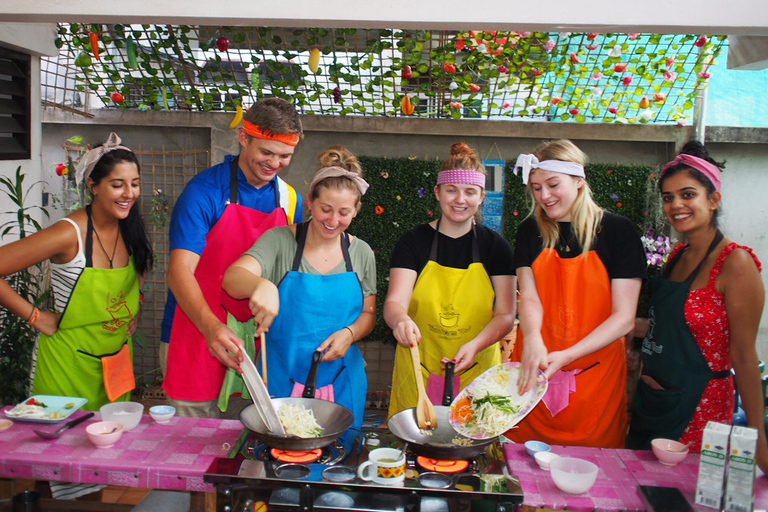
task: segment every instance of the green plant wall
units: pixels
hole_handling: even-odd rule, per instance
[[[384,300],[387,294],[390,259],[395,245],[402,234],[419,225],[435,219],[439,214],[439,207],[433,191],[441,161],[404,158],[360,157],[366,179],[371,185],[363,200],[362,210],[350,227],[350,232],[366,241],[375,252],[377,267],[377,324],[370,338],[394,343],[391,331],[382,318]],[[660,217],[649,211],[648,193],[658,194],[654,186],[649,186],[649,179],[654,180],[659,168],[650,166],[590,164],[586,167],[587,178],[597,203],[607,210],[630,218],[638,227],[638,237],[642,234],[641,225],[653,222]],[[514,176],[509,162],[506,170],[503,221],[503,235],[513,246],[518,225],[528,215],[530,202],[520,176]],[[654,230],[662,227],[653,225]]]

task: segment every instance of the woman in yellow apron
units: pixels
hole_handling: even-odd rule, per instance
[[[153,265],[153,255],[139,211],[140,180],[139,163],[134,153],[122,144],[119,137],[113,132],[105,143],[92,149],[83,156],[76,175],[78,184],[84,184],[93,199],[90,204],[40,232],[0,248],[0,275],[6,276],[47,259],[51,260],[54,310],[43,310],[25,300],[0,278],[0,305],[28,322],[42,333],[36,348],[33,393],[83,397],[89,399],[84,409],[97,410],[107,402],[128,399],[135,385],[132,363],[132,335],[136,328],[135,319],[140,309],[140,279]]]
[[[627,428],[625,335],[633,329],[641,281],[645,274],[646,262],[639,235],[629,219],[603,211],[593,201],[584,173],[585,155],[571,141],[559,140],[540,145],[532,155],[520,155],[515,170],[520,169],[533,201],[532,213],[520,226],[516,237],[515,262],[520,289],[520,318],[521,334],[513,352],[513,360],[522,362],[520,391],[525,392],[532,387],[540,368],[550,380],[550,387],[542,402],[506,436],[518,443],[534,439],[556,444],[614,448],[623,447]]]
[[[433,403],[441,404],[444,380],[443,364],[449,361],[455,362],[456,379],[454,388],[457,392],[490,367],[501,363],[499,340],[510,331],[515,315],[515,279],[512,266],[512,249],[508,242],[492,230],[475,222],[475,216],[485,196],[485,171],[482,161],[470,147],[462,143],[452,145],[451,155],[442,165],[435,190],[442,214],[440,219],[418,227],[402,236],[392,255],[389,289],[384,308],[384,317],[398,342],[393,378],[389,415],[417,405],[417,388],[409,349],[418,343],[422,364],[422,375]]]

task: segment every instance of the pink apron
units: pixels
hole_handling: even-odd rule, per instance
[[[247,299],[235,300],[223,291],[221,284],[227,268],[255,243],[264,232],[271,228],[288,224],[286,213],[280,206],[268,214],[237,204],[237,180],[238,158],[232,160],[230,201],[223,214],[206,237],[206,244],[195,272],[195,276],[210,308],[219,319],[226,325],[228,312],[241,322],[251,318]],[[210,353],[204,336],[177,304],[170,340],[167,375],[162,386],[170,398],[177,400],[202,401],[216,400],[219,396],[227,368]]]

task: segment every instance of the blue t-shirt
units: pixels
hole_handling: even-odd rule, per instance
[[[205,248],[207,235],[223,214],[230,196],[231,172],[231,163],[235,155],[227,155],[223,162],[204,171],[192,178],[176,202],[172,212],[169,237],[171,251],[175,249],[185,249],[201,255]],[[248,182],[242,170],[238,168],[238,204],[269,214],[278,207],[276,190],[278,185],[275,179],[258,189]],[[161,341],[169,343],[175,309],[177,302],[169,289],[162,325]],[[302,200],[298,193],[293,222],[301,222],[303,218]]]

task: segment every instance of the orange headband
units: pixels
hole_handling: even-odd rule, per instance
[[[247,134],[257,138],[277,141],[292,146],[297,146],[300,139],[300,135],[296,133],[276,134],[270,131],[269,134],[261,130],[260,126],[247,121],[243,121],[243,129]]]

